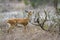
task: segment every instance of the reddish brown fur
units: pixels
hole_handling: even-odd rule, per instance
[[[16,24],[20,24],[24,25],[24,29],[26,30],[26,25],[27,25],[29,20],[29,16],[31,16],[31,12],[28,12],[28,17],[26,18],[15,18],[11,19],[13,18],[9,19],[8,18],[7,24],[8,22],[11,26],[8,30],[8,32],[14,28]]]

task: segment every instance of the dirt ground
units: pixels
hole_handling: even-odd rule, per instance
[[[12,32],[8,33],[4,32],[0,32],[0,40],[59,40],[60,38],[60,36],[57,34],[53,34],[49,32],[43,30],[38,26],[33,25],[29,23],[27,26],[27,32],[25,32],[23,31],[23,27],[17,27],[12,30]]]

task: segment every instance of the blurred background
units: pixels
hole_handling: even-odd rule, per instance
[[[0,40],[40,40],[41,39],[41,40],[60,40],[60,0],[0,0]],[[30,17],[30,21],[28,25],[28,30],[29,32],[27,32],[27,34],[24,34],[23,32],[20,31],[23,30],[23,28],[20,28],[20,29],[19,28],[15,28],[13,33],[11,34],[7,34],[6,31],[9,28],[9,25],[6,22],[8,19],[10,19],[10,18],[26,18],[27,17],[27,13],[25,12],[26,9],[27,11],[32,11],[33,12],[34,11],[33,15]],[[44,30],[41,27],[42,27],[46,30]],[[39,25],[38,27],[37,25]],[[47,30],[47,31],[44,31]],[[47,13],[45,14],[45,13]],[[45,11],[44,10],[45,10]],[[41,25],[40,25],[41,24]],[[42,25],[42,26],[41,25]],[[19,31],[18,31],[19,30]]]

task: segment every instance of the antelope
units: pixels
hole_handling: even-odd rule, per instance
[[[24,30],[26,30],[28,28],[26,27],[29,21],[30,21],[29,17],[33,14],[32,13],[30,10],[28,13],[28,17],[24,18],[12,18],[7,20],[7,23],[11,24],[10,25],[9,29],[7,31],[8,33],[13,29],[15,28],[17,24],[22,24],[24,26]]]

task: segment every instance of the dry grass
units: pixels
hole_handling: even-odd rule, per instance
[[[18,27],[12,30],[13,32],[10,33],[12,34],[4,33],[5,32],[0,33],[1,35],[0,36],[0,40],[59,40],[60,39],[58,35],[59,34],[56,34],[52,35],[52,34],[43,30],[38,26],[35,26],[31,24],[28,24],[27,26],[27,30],[28,30],[25,34],[23,31],[23,27],[18,28]],[[57,37],[58,37],[58,38],[57,39]]]

